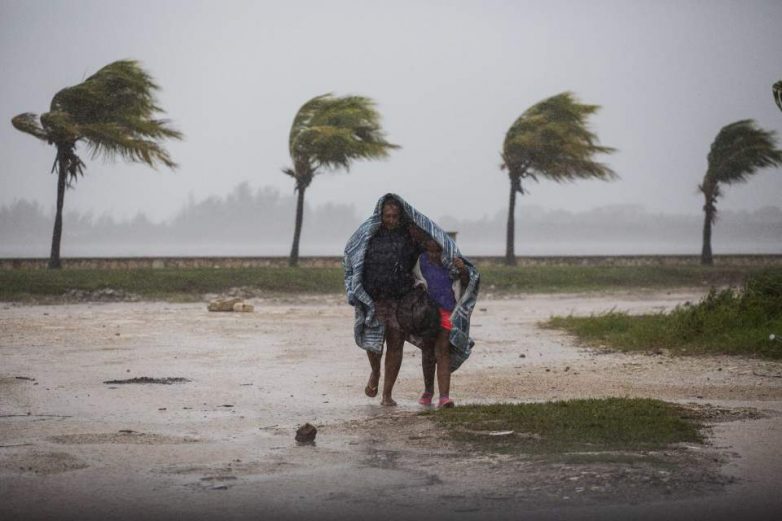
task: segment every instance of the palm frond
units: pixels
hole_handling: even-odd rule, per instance
[[[49,141],[49,137],[45,129],[40,125],[38,115],[31,113],[24,113],[13,117],[11,121],[13,126],[18,130],[29,134],[44,141]]]
[[[292,158],[296,153],[296,143],[302,133],[307,131],[317,113],[334,98],[333,94],[328,93],[314,97],[301,106],[294,118],[289,135],[289,152]]]
[[[109,159],[120,157],[128,161],[142,162],[155,167],[159,162],[173,169],[176,165],[160,142],[164,139],[182,139],[182,134],[171,127],[168,120],[156,118],[157,114],[163,112],[156,102],[154,94],[159,88],[135,60],[120,60],[107,65],[79,84],[59,90],[52,99],[49,112],[42,114],[38,125],[33,114],[22,114],[11,120],[16,128],[61,147],[69,147],[72,155],[75,143],[82,141],[86,142],[94,157],[99,155]],[[80,160],[74,165],[83,165]]]
[[[594,178],[608,180],[618,178],[617,174],[608,166],[593,159],[596,154],[608,154],[614,152],[613,148],[599,145],[597,136],[588,128],[588,118],[598,110],[599,106],[579,103],[572,93],[565,92],[546,99],[534,105],[524,112],[511,126],[506,134],[501,155],[505,166],[510,172],[535,179],[540,176],[559,182],[571,181],[584,178]]]
[[[304,104],[297,113],[294,119],[289,136],[289,151],[294,163],[295,176],[299,182],[309,182],[320,168],[349,170],[353,161],[386,158],[391,150],[400,147],[387,141],[380,122],[380,115],[376,109],[374,101],[369,98],[360,96],[348,96],[338,97],[328,93],[313,98]]]
[[[708,156],[708,167],[706,176],[712,178],[718,183],[731,184],[745,182],[761,168],[778,166],[782,165],[782,150],[776,148],[776,132],[762,129],[752,120],[740,120],[723,127],[718,134],[711,146]]]
[[[105,66],[81,83],[61,90],[53,97],[50,110],[70,113],[76,123],[95,123],[139,118],[144,119],[161,110],[155,103],[154,94],[159,88],[137,62],[132,60],[120,60]]]

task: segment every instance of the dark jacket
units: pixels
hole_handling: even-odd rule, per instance
[[[419,251],[405,227],[400,226],[391,231],[381,227],[369,241],[363,267],[363,285],[368,294],[374,299],[398,299],[409,291],[414,286],[414,279],[412,271],[417,259]]]

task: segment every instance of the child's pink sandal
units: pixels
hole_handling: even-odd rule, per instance
[[[433,393],[425,392],[424,391],[418,401],[419,404],[423,406],[430,406],[432,405],[432,401]]]
[[[440,408],[451,408],[455,407],[455,403],[446,395],[441,395],[438,401],[438,403],[437,407]]]

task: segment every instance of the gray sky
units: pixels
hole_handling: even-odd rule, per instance
[[[186,140],[167,145],[180,167],[177,171],[87,159],[86,176],[66,194],[65,209],[128,218],[141,211],[155,221],[170,218],[191,198],[223,196],[244,180],[254,187],[273,186],[285,195],[293,192],[293,182],[279,170],[288,164],[287,137],[292,117],[303,102],[325,92],[368,95],[377,101],[389,139],[403,147],[384,162],[356,163],[350,172],[318,176],[307,193],[308,204],[332,202],[354,204],[361,214],[368,213],[379,195],[395,191],[434,218],[447,214],[477,218],[506,208],[509,182],[499,168],[499,152],[505,131],[518,115],[535,102],[568,89],[585,102],[603,105],[592,124],[603,144],[619,149],[605,159],[622,177],[617,182],[583,181],[564,186],[545,181],[533,186],[520,203],[579,211],[612,204],[642,204],[651,211],[698,213],[703,203],[696,189],[705,171],[707,150],[721,126],[747,117],[782,134],[782,114],[772,101],[771,85],[782,78],[782,1],[377,1],[108,1],[0,0],[0,206],[22,198],[54,207],[56,179],[49,174],[55,149],[13,129],[9,119],[20,112],[45,112],[53,95],[61,88],[76,84],[109,62],[124,58],[138,58],[161,86],[160,103]],[[766,205],[782,206],[782,171],[766,169],[748,184],[729,188],[719,205],[720,209],[749,210]]]

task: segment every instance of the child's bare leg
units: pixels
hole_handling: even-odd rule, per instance
[[[424,391],[419,400],[419,404],[426,406],[431,405],[431,401],[434,391],[434,384],[436,360],[434,350],[434,340],[427,340],[422,347],[422,368],[424,384]]]
[[[435,340],[435,346],[436,369],[438,385],[440,396],[439,405],[442,406],[449,400],[450,382],[451,377],[450,370],[450,352],[449,331],[441,328]]]

